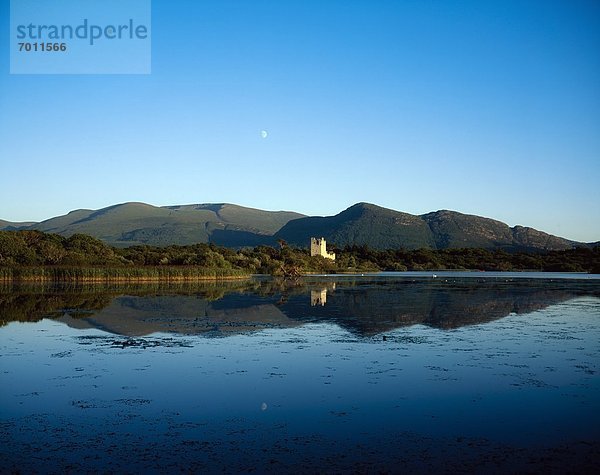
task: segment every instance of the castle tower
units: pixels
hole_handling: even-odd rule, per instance
[[[323,237],[317,238],[311,237],[311,246],[310,248],[311,252],[311,256],[321,256],[330,259],[335,260],[335,253],[329,253],[326,248],[326,241]]]

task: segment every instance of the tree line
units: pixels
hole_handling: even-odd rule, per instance
[[[296,275],[309,272],[330,273],[378,271],[452,270],[520,271],[525,270],[559,272],[587,272],[600,273],[600,247],[590,248],[583,247],[560,251],[530,252],[512,252],[474,248],[435,250],[429,249],[408,250],[404,249],[376,250],[364,245],[354,245],[334,249],[337,257],[335,261],[318,256],[311,257],[308,249],[292,247],[280,240],[278,247],[260,246],[252,248],[233,249],[204,243],[183,246],[177,245],[162,247],[143,245],[121,248],[112,247],[100,240],[84,234],[75,234],[69,237],[37,231],[0,231],[0,266],[7,268],[51,266],[70,267],[155,268],[165,266],[172,268],[185,266],[207,269],[220,269],[223,276],[228,271],[235,273],[282,275]]]

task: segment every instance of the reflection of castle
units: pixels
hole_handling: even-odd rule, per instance
[[[317,238],[311,237],[311,246],[310,248],[311,252],[311,256],[321,256],[330,259],[335,260],[335,254],[327,251],[326,246],[326,242],[323,237]]]
[[[311,290],[311,306],[325,306],[327,301],[327,296],[328,288],[324,287],[320,290]],[[335,290],[335,283],[332,283],[332,285],[329,285],[329,290]]]
[[[327,298],[327,289],[325,288],[319,291],[313,290],[311,290],[311,306],[325,306]]]

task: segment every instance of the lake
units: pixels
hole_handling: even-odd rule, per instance
[[[293,282],[259,278],[246,282],[195,285],[95,286],[0,286],[0,472],[77,472],[162,473],[167,471],[284,473],[345,472],[371,473],[426,472],[589,472],[597,468],[600,458],[600,277],[584,275],[438,272],[340,276],[312,276]]]

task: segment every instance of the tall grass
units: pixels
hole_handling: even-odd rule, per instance
[[[102,283],[123,282],[127,283],[146,282],[186,282],[220,280],[241,279],[249,277],[249,273],[243,270],[189,266],[156,266],[134,267],[63,267],[42,266],[38,267],[0,267],[0,281],[9,282],[67,282],[90,283]]]

